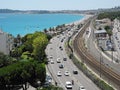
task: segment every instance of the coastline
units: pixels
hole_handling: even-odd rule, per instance
[[[75,21],[71,23],[65,25],[70,25],[75,24],[76,25],[81,23],[85,23],[83,22],[94,15],[92,15],[88,14],[90,15],[86,14],[78,14],[76,15],[84,16],[82,19]]]
[[[72,17],[74,16],[74,18],[77,17],[78,19],[75,20],[75,19],[72,20],[69,20],[69,19],[71,19],[70,17],[71,17],[71,16],[69,17],[69,18],[67,18],[67,20],[66,19],[65,17],[67,16],[64,17],[60,17],[63,18],[63,19],[60,19],[59,23],[58,22],[56,18],[58,18],[59,19],[58,15],[55,19],[54,18],[53,19],[52,18],[46,21],[46,19],[45,20],[43,19],[44,21],[43,21],[43,24],[42,21],[40,22],[41,19],[39,18],[39,19],[36,19],[38,21],[34,23],[34,22],[30,22],[29,24],[28,21],[24,21],[24,23],[23,24],[19,24],[22,23],[23,21],[21,21],[22,19],[19,20],[19,19],[18,19],[19,17],[21,18],[20,15],[17,16],[17,15],[15,15],[15,20],[13,19],[14,18],[13,15],[10,16],[12,17],[12,20],[14,20],[12,21],[13,23],[12,24],[9,24],[9,22],[12,22],[7,20],[8,18],[4,18],[1,27],[3,28],[2,30],[7,33],[9,33],[16,37],[19,33],[21,36],[25,36],[26,34],[29,34],[29,33],[34,33],[35,31],[42,31],[43,33],[44,29],[46,28],[47,29],[47,32],[50,28],[56,28],[57,26],[62,26],[64,24],[64,25],[70,25],[74,23],[75,24],[82,22],[90,15],[84,15],[84,14],[75,14],[73,13],[73,14],[67,14],[69,16],[69,15],[74,15]],[[58,24],[58,25],[56,25],[56,22],[55,21],[54,22],[52,21],[52,24],[50,25],[50,27],[49,24],[50,22],[47,23],[47,21],[56,20]],[[27,16],[27,15],[22,15],[22,18]],[[17,23],[15,23],[16,21],[15,20],[16,20],[20,22],[18,24]],[[6,21],[5,20],[7,20],[8,22],[7,24],[5,23]],[[32,17],[35,17],[36,18],[36,14],[33,16]],[[6,17],[10,15],[6,14]],[[82,18],[78,18],[79,16],[81,17],[82,16]],[[69,20],[67,24],[66,21]],[[59,24],[60,23],[62,22],[63,24]],[[31,17],[31,15],[28,16]],[[69,22],[69,21],[72,21],[72,22]],[[33,20],[33,18],[31,20]],[[36,20],[34,19],[34,21]],[[14,26],[12,26],[14,24]],[[47,25],[47,27],[45,27]],[[52,27],[51,25],[53,25]],[[51,15],[50,15],[51,18]],[[46,17],[46,16],[43,16]],[[75,16],[75,15],[77,15]],[[20,16],[18,17],[18,16]],[[38,18],[38,16],[37,17]],[[27,19],[29,19],[27,18]],[[64,19],[65,18],[65,20]],[[6,19],[4,20],[4,19]],[[10,28],[8,29],[8,28]],[[63,15],[62,15],[63,16]],[[10,18],[11,19],[11,18]],[[65,21],[65,22],[64,22]],[[45,23],[44,23],[45,22]],[[55,24],[54,24],[55,23]],[[55,25],[55,26],[54,26]],[[49,26],[49,27],[48,26]],[[27,27],[27,28],[26,28]]]
[[[76,14],[79,15],[81,16],[84,17],[76,21],[74,21],[70,23],[64,24],[65,25],[61,24],[57,26],[51,27],[51,29],[47,29],[47,31],[42,30],[44,31],[42,32],[44,32],[52,36],[56,35],[56,34],[61,32],[69,28],[70,30],[71,26],[75,25],[79,25],[84,24],[86,20],[87,20],[94,15],[87,14]],[[75,14],[73,14],[73,15],[77,15]],[[61,27],[58,27],[59,26]]]

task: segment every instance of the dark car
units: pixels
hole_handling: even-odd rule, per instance
[[[59,48],[62,50],[64,49],[60,46]]]
[[[62,39],[61,41],[62,43],[64,39]]]
[[[63,68],[64,66],[65,65],[61,64],[60,63],[59,68]]]
[[[73,70],[73,74],[78,74],[78,71],[77,70]]]
[[[61,49],[63,47],[60,46],[59,48]]]
[[[63,61],[67,61],[67,58],[63,58]]]

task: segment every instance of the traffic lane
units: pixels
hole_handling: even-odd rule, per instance
[[[64,84],[62,80],[62,83],[61,81],[57,76],[57,71],[59,70],[58,66],[56,62],[56,58],[58,58],[54,56],[55,54],[54,55],[50,54],[50,57],[52,55],[54,60],[54,64],[49,63],[48,65],[52,67],[48,67],[50,68],[53,75],[53,76],[57,82],[59,86],[65,87],[63,88],[66,89]],[[53,53],[55,51],[51,50],[50,49],[51,52],[49,53]],[[53,48],[53,47],[52,46],[52,48]],[[49,55],[48,54],[48,56],[49,56]],[[63,78],[63,80],[64,80],[64,79]]]
[[[62,75],[62,78],[59,79],[65,84],[66,81],[71,81],[71,78],[64,75],[64,72],[65,70],[64,69],[61,70],[63,75]],[[59,65],[56,64],[56,62],[55,62],[55,65],[57,65],[57,66],[53,66],[53,68],[52,68],[54,72],[54,73],[57,73],[58,70],[60,70],[59,68],[58,70],[55,70],[56,68],[58,68]],[[75,86],[73,86],[73,89],[75,89],[76,90],[77,88]],[[62,78],[64,78],[62,79]]]
[[[52,66],[56,67],[54,69],[58,68],[59,67],[59,64],[58,63],[56,63],[56,60],[57,60],[58,56],[59,56],[60,59],[60,55],[55,55],[57,53],[59,52],[59,49],[58,48],[56,48],[57,49],[56,52],[52,50],[50,50],[51,52],[50,53],[52,53],[55,52],[55,54],[54,55],[51,54],[53,56],[53,59],[54,59],[54,64]],[[58,71],[58,70],[54,70],[56,74],[57,73],[56,71]],[[55,56],[57,56],[56,58]],[[53,51],[53,52],[52,51]],[[55,55],[55,56],[54,56]],[[55,65],[56,65],[56,66]]]
[[[54,39],[52,39],[51,41],[52,43]],[[55,55],[51,55],[47,57],[53,56]],[[56,57],[52,58],[55,59],[55,58]],[[51,53],[53,53],[52,51]],[[64,78],[63,80],[65,80]],[[51,46],[50,47],[51,49]],[[51,51],[51,50],[50,49],[50,51]],[[57,55],[58,55],[58,54],[57,53]],[[54,61],[55,61],[55,60],[54,59]],[[57,69],[57,71],[58,71],[58,70]]]
[[[65,89],[65,77],[64,79],[63,75],[60,77],[57,76],[57,72],[60,71],[62,72],[63,71],[59,69],[57,63],[56,65],[56,61],[55,63],[51,65],[51,66],[53,73],[53,74],[56,79],[56,83],[57,81],[58,86],[64,87]]]
[[[76,84],[74,85],[77,85],[77,83],[75,81]],[[70,77],[69,81],[71,79]],[[72,70],[71,73],[72,75]],[[59,50],[58,49],[58,51],[59,51]],[[61,56],[61,58],[62,58],[62,57]],[[67,65],[66,64],[66,66],[67,66]],[[72,78],[73,80],[73,77]],[[78,84],[78,86],[79,86],[79,85]],[[76,88],[77,90],[77,87]]]
[[[64,78],[61,80],[65,80],[64,84],[66,81],[72,81],[74,79],[71,77],[71,73],[69,67],[68,69],[63,61],[62,63],[64,66],[65,67],[61,70],[60,68],[59,71],[60,69]],[[70,72],[70,76],[65,76],[64,73],[65,75],[65,71],[69,71]],[[80,86],[76,84],[72,87],[75,88],[72,90],[75,90]],[[59,57],[62,58],[64,57]]]
[[[78,85],[78,87],[82,84],[80,83],[79,82],[77,77],[76,79],[74,75],[73,74],[73,70],[79,70],[75,67],[73,67],[75,66],[69,63],[71,62],[67,63],[69,60],[68,58],[67,61],[64,61],[64,64],[66,68],[65,70],[68,70],[70,73],[72,81],[73,79],[75,83],[75,85]],[[90,88],[89,86],[88,90]],[[66,57],[65,55],[64,57]],[[68,67],[67,68],[67,66],[68,66]],[[71,66],[72,66],[72,67],[71,68]],[[77,76],[78,76],[78,75],[77,74]],[[80,77],[79,76],[79,78],[80,78]],[[83,78],[83,77],[82,76],[82,78]],[[84,80],[85,80],[85,79],[84,78]],[[85,81],[85,83],[86,83],[86,82]],[[92,89],[91,88],[91,90],[92,90]],[[96,88],[96,90],[97,90],[97,89]]]
[[[65,79],[61,79],[64,77],[59,77],[57,76],[57,72],[59,69],[58,70],[56,65],[55,67],[53,64],[48,66],[51,66],[48,68],[51,68],[52,75],[55,80],[56,83],[57,81],[57,85],[64,88],[64,90],[66,90],[65,83],[64,84],[65,80],[64,82]]]
[[[92,90],[99,90],[99,88],[97,88],[97,86],[89,79],[80,71],[78,69],[73,63],[71,60],[72,59],[68,59],[70,58],[68,57],[64,48],[64,44],[63,43],[63,48],[62,55],[65,55],[63,56],[67,58],[67,61],[64,61],[65,65],[66,66],[70,66],[67,68],[69,68],[72,78],[73,76],[73,80],[75,80],[75,82],[79,85],[81,85],[81,83],[84,87],[85,85],[85,88]],[[79,74],[77,75],[75,75],[73,74],[73,70],[77,70]],[[68,61],[69,61],[69,62],[68,63]],[[71,68],[71,66],[72,66],[72,67]],[[80,82],[79,83],[79,81],[80,81]]]
[[[74,65],[70,59],[68,59],[66,63],[66,61],[64,62],[66,67],[67,65],[68,67],[70,72],[72,77],[73,77],[73,79],[79,86],[82,85],[87,89],[90,90],[88,89],[93,90],[99,90],[95,84],[89,79],[80,71],[79,71],[77,67],[75,66]],[[73,74],[73,70],[77,70],[78,72],[78,74],[77,75]],[[67,57],[66,55],[65,57]],[[64,55],[65,55],[65,54],[64,53]],[[68,63],[68,61],[69,61],[69,62]]]
[[[71,81],[72,80],[70,76],[68,76],[68,77],[63,75],[63,77],[66,77],[62,80],[69,81]],[[66,70],[69,70],[64,67],[62,70],[63,71],[62,74],[64,74]],[[73,89],[78,89],[79,86],[75,85],[74,84]],[[59,47],[58,49],[57,47],[58,51],[56,51],[60,53],[61,51],[60,52]],[[63,56],[58,57],[61,58],[63,58]],[[55,61],[55,63],[56,63],[56,62]],[[65,82],[64,81],[64,83],[65,83]]]

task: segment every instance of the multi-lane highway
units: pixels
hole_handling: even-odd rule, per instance
[[[77,68],[72,62],[71,59],[69,59],[67,55],[64,46],[65,48],[65,42],[72,33],[73,33],[71,29],[71,31],[67,31],[63,34],[58,35],[52,38],[46,49],[46,53],[49,61],[48,66],[49,69],[51,74],[52,74],[51,76],[53,77],[53,81],[54,79],[56,83],[57,81],[57,85],[64,88],[64,90],[67,90],[65,86],[66,81],[68,81],[72,82],[72,80],[74,81],[74,85],[71,86],[73,87],[72,90],[80,90],[79,88],[80,86],[84,86],[86,90],[99,90],[99,88],[89,79],[80,71]],[[62,76],[57,76],[58,71],[61,71]],[[69,76],[65,76],[65,71],[68,71],[69,72]],[[73,74],[73,70],[77,70],[78,72],[78,74]],[[61,63],[64,67],[63,68],[59,68],[59,65],[61,65]],[[60,63],[57,62],[57,59],[60,58]],[[66,58],[66,60],[64,60],[62,59]],[[74,29],[73,30],[74,32]]]

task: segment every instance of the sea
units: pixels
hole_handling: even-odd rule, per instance
[[[47,29],[51,27],[56,27],[58,25],[67,24],[71,23],[75,21],[81,20],[81,19],[85,17],[83,15],[67,14],[0,14],[0,30],[1,30],[8,33],[14,35],[12,36],[17,36],[19,33],[22,37],[23,36],[29,33],[34,33],[36,31],[42,31],[46,28]]]

